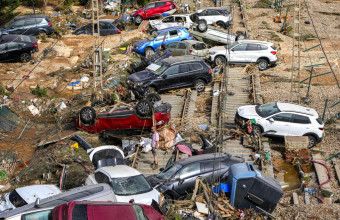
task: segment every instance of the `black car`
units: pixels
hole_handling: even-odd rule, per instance
[[[100,36],[105,36],[109,35],[120,34],[121,33],[119,29],[111,23],[106,21],[100,21],[99,24],[100,32]],[[74,34],[77,35],[84,34],[88,35],[92,35],[93,27],[92,23],[91,23],[75,30]],[[98,32],[97,24],[95,24],[94,30],[95,28],[95,33],[99,33]]]
[[[22,62],[28,62],[31,58],[31,56],[33,53],[38,51],[38,44],[36,39],[34,36],[18,35],[0,35],[0,61],[10,60],[14,60],[18,59]]]
[[[31,35],[38,35],[43,33],[47,34],[51,34],[54,30],[51,20],[45,15],[38,14],[40,15],[26,15],[17,17],[13,19],[2,27],[1,30],[2,34],[12,34]]]
[[[228,176],[230,165],[237,163],[243,163],[244,159],[239,157],[235,157],[227,153],[212,153],[210,154],[204,154],[186,158],[177,161],[157,175],[152,175],[147,177],[147,179],[151,185],[151,186],[156,188],[160,192],[167,198],[173,199],[177,199],[184,195],[192,192],[195,186],[195,182],[197,177],[205,178],[210,184],[215,180],[226,181]]]
[[[162,92],[168,90],[179,88],[188,87],[195,87],[198,92],[201,92],[205,90],[205,85],[212,81],[212,71],[210,67],[200,58],[195,56],[179,56],[175,57],[170,57],[155,63],[150,64],[145,71],[141,71],[133,74],[128,78],[127,83],[129,87],[133,92],[136,96],[146,96],[151,93],[156,92]]]

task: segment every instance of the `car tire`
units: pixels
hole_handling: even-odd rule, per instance
[[[31,55],[28,53],[22,53],[20,56],[20,61],[24,63],[29,62],[31,58]]]
[[[154,87],[148,86],[150,87],[147,87],[144,91],[144,97],[147,97],[149,94],[156,93],[156,91]]]
[[[142,100],[141,100],[137,103],[136,108],[136,113],[140,116],[142,117],[151,116],[152,110],[152,106],[153,106],[151,102],[145,99],[144,99]]]
[[[267,69],[269,64],[268,65],[268,61],[264,59],[259,59],[257,62],[259,70],[262,71]]]
[[[100,100],[95,100],[91,103],[91,107],[104,107],[106,105],[104,101]]]
[[[238,34],[240,35],[237,35],[235,39],[236,41],[245,39],[245,36],[242,34]]]
[[[252,128],[253,133],[260,135],[263,131],[261,127],[257,125],[254,125],[253,123]]]
[[[154,52],[153,48],[149,47],[147,47],[146,49],[145,47],[145,52],[144,52],[146,57],[150,57],[150,56],[154,55],[155,52]]]
[[[161,98],[159,94],[155,93],[149,93],[151,94],[147,95],[146,99],[152,103],[153,104],[158,101],[161,101]]]
[[[203,33],[207,31],[208,27],[207,22],[204,20],[199,20],[198,23],[197,28],[199,32]]]
[[[39,36],[47,33],[45,32],[47,31],[42,30],[38,30],[38,34]]]
[[[222,65],[226,63],[226,58],[224,56],[220,55],[218,56],[216,56],[215,59],[215,65],[217,66]]]
[[[94,108],[89,106],[85,106],[87,107],[83,107],[80,111],[79,116],[81,121],[85,124],[91,124],[95,121],[96,117],[96,112]]]
[[[143,17],[139,15],[137,17],[136,15],[135,22],[135,23],[139,25],[140,24],[143,22]]]
[[[206,84],[204,80],[200,79],[196,80],[194,83],[194,87],[196,88],[197,92],[203,92],[205,90],[205,86]]]
[[[226,29],[226,24],[224,22],[220,21],[216,22],[216,25],[224,29]]]
[[[314,136],[310,135],[306,136],[308,137],[309,144],[309,148],[311,148],[315,146],[316,144],[316,138]]]

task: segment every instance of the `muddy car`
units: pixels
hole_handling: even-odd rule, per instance
[[[171,117],[171,105],[168,103],[164,103],[161,101],[155,101],[160,99],[159,95],[155,94],[149,94],[152,96],[148,96],[149,101],[148,99],[141,100],[133,107],[126,107],[120,108],[113,110],[109,110],[97,113],[94,107],[87,106],[81,109],[75,121],[76,127],[81,129],[90,133],[108,133],[116,131],[124,132],[125,133],[129,131],[150,130],[153,125],[152,116],[153,111],[155,118],[157,127],[161,127],[169,122]]]
[[[172,53],[173,56],[194,55],[202,58],[208,58],[209,55],[209,51],[206,45],[203,43],[199,41],[193,40],[184,40],[182,41],[173,42],[167,45],[168,50]]]
[[[159,174],[155,175],[148,176],[147,179],[153,187],[163,194],[166,199],[179,199],[180,197],[192,192],[195,186],[195,182],[198,177],[206,179],[209,183],[213,183],[215,181],[226,181],[228,176],[230,165],[237,163],[243,163],[244,159],[239,157],[235,157],[227,153],[212,153],[210,154],[206,154],[194,156],[179,160],[174,163],[166,169],[162,170]]]

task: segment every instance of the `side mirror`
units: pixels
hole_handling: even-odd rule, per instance
[[[236,51],[233,49],[235,48],[231,49],[232,52]]]
[[[40,198],[37,198],[35,202],[35,207],[38,208],[39,208],[40,202]]]
[[[165,75],[162,75],[162,78],[165,79],[167,78],[167,75],[163,74]]]
[[[160,172],[164,171],[164,168],[160,168],[159,170]]]
[[[274,122],[274,119],[273,118],[269,118],[268,121],[272,123]]]

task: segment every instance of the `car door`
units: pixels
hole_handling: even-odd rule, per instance
[[[179,69],[179,65],[174,65],[170,67],[162,74],[163,81],[162,79],[159,83],[158,89],[159,88],[161,88],[161,90],[167,90],[175,88],[177,88],[181,82],[178,79]]]
[[[298,136],[302,136],[307,133],[313,132],[313,128],[310,121],[309,117],[302,115],[297,114],[293,114],[292,119],[292,125],[290,131],[291,131],[291,135]]]
[[[145,18],[149,18],[149,17],[154,15],[155,11],[155,5],[157,4],[153,3],[148,4],[145,8],[144,7]]]
[[[25,33],[24,32],[25,20],[23,19],[24,20],[19,20],[14,22],[14,23],[10,25],[8,33],[9,31],[9,34],[27,34]]]
[[[177,53],[172,55],[176,56],[188,55],[188,45],[182,42],[180,42],[177,44],[176,52]]]
[[[165,6],[166,4],[166,2],[157,2],[155,6],[155,14],[160,14],[160,15],[165,12],[167,11]]]
[[[290,113],[278,113],[273,116],[268,117],[266,121],[266,125],[264,126],[265,132],[268,131],[272,130],[275,131],[274,135],[283,136],[290,135],[291,133],[290,129],[292,128],[292,124],[291,122],[292,118],[292,114]],[[273,120],[270,119],[272,118]]]
[[[21,53],[21,51],[19,51],[18,44],[17,42],[11,42],[7,44],[7,53],[8,59],[15,59],[19,57]]]
[[[181,34],[178,33],[181,31],[175,30],[171,30],[170,32],[169,30],[169,35],[167,39],[166,40],[166,44],[170,43],[171,42],[178,41],[182,40],[180,36]]]
[[[219,16],[221,16],[219,12],[215,10],[209,10],[208,9],[206,18],[207,24],[213,24],[211,23],[218,21],[219,19],[220,21]]]
[[[246,63],[248,62],[247,57],[247,52],[246,50],[247,44],[239,44],[232,48],[231,47],[230,54],[230,62],[235,63]]]
[[[8,59],[7,48],[7,44],[5,43],[1,44],[0,45],[0,60],[4,60]]]
[[[154,41],[153,48],[155,49],[161,46],[164,40],[165,45],[166,45],[171,42],[167,42],[168,36],[168,32],[163,32],[161,33],[156,37]]]
[[[209,25],[208,20],[210,20],[209,16],[208,15],[208,10],[205,10],[197,14],[200,21],[202,18],[202,20],[206,20]]]
[[[28,35],[34,35],[36,32],[37,26],[36,19],[34,18],[28,18],[27,20],[26,18],[25,28],[24,26],[25,32],[25,34]]]
[[[177,53],[177,46],[178,42],[171,42],[173,43],[169,43],[167,46],[167,47],[173,56],[175,56]]]
[[[202,174],[199,176],[203,177],[211,184],[221,176],[222,174],[221,172],[222,164],[220,160],[214,160],[216,161],[210,160],[212,161],[206,161],[202,162]]]
[[[174,189],[178,194],[183,195],[187,194],[192,192],[195,186],[195,182],[197,177],[200,176],[201,172],[201,163],[199,162],[195,162],[197,163],[192,163],[185,166],[175,175],[174,179],[177,180],[174,184]]]
[[[201,79],[203,78],[207,79],[208,78],[204,73],[202,70],[203,70],[203,66],[198,62],[196,62],[188,64],[189,68],[189,73],[187,73],[187,78],[188,76],[187,82],[192,86],[196,79],[201,78]]]
[[[247,52],[247,56],[248,62],[256,62],[259,56],[260,54],[261,56],[260,49],[261,51],[261,46],[258,44],[256,44],[248,43],[246,48]]]
[[[99,24],[100,30],[100,36],[105,36],[110,35],[112,34],[110,30],[108,25],[107,24],[107,23],[100,22]]]

